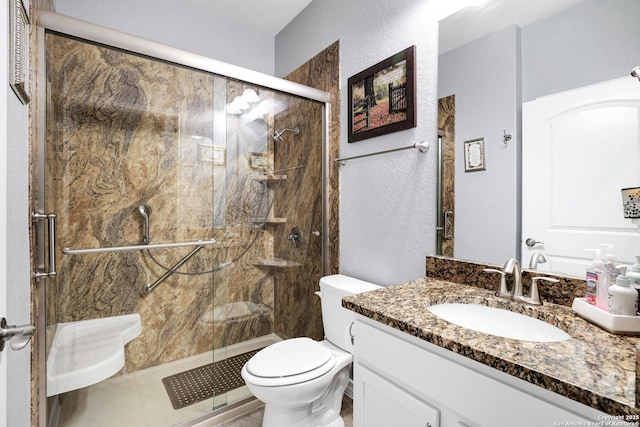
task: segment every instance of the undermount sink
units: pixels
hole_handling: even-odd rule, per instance
[[[556,342],[571,339],[570,335],[558,328],[541,320],[507,310],[478,304],[447,303],[428,306],[428,310],[437,316],[449,322],[475,331],[497,336],[525,341],[542,342]]]

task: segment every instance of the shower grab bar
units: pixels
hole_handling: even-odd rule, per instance
[[[195,248],[168,270],[159,278],[153,283],[148,283],[143,286],[142,291],[144,294],[148,294],[152,292],[155,288],[171,275],[187,261],[195,255],[199,251],[205,246],[201,245]]]
[[[366,154],[334,159],[334,162],[340,164],[344,165],[347,161],[355,159],[361,158],[394,152],[399,151],[410,149],[418,149],[421,153],[425,153],[428,151],[429,145],[428,141],[425,141],[402,147],[374,152],[368,153]]]
[[[126,246],[110,247],[86,249],[77,249],[63,248],[62,250],[63,254],[72,255],[93,254],[111,252],[133,251],[137,251],[151,249],[159,249],[180,247],[193,246],[205,246],[217,243],[215,239],[205,241],[201,240],[188,242],[171,243],[151,244],[146,245],[142,244]]]

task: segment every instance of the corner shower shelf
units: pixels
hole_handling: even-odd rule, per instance
[[[265,223],[268,225],[274,225],[283,224],[287,222],[287,218],[277,217],[271,217],[267,219]],[[262,224],[264,220],[265,219],[259,218],[251,218],[251,223],[258,224]]]
[[[283,181],[287,180],[287,175],[282,175],[266,174],[264,175],[258,175],[253,178],[255,181],[264,182],[268,185],[278,184],[281,180]]]
[[[269,267],[281,268],[298,267],[303,264],[297,262],[280,258],[263,258],[265,259],[260,259],[253,262],[252,261],[252,265],[258,266]]]
[[[130,314],[119,316],[63,323],[58,324],[55,333],[47,359],[47,393],[48,397],[93,385],[110,377],[118,372],[124,365],[124,348],[126,344],[140,335],[142,330],[140,314]]]
[[[250,301],[236,301],[217,306],[212,310],[206,312],[198,318],[197,323],[202,326],[209,327],[217,325],[221,326],[225,326],[229,323],[234,323],[245,322],[262,317],[268,317],[272,310],[267,306],[263,304],[257,304]]]

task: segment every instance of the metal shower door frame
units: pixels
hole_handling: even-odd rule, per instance
[[[206,57],[73,18],[47,11],[39,11],[35,30],[37,46],[36,121],[33,144],[38,154],[34,166],[38,180],[36,184],[36,202],[40,205],[44,205],[44,151],[46,140],[46,80],[45,35],[47,30],[116,48],[175,64],[180,65],[262,86],[266,88],[318,102],[322,104],[322,151],[322,236],[321,275],[325,276],[328,263],[329,231],[328,217],[329,213],[328,199],[329,183],[329,160],[330,95],[326,92],[273,76]],[[45,283],[34,283],[31,288],[36,290],[32,298],[37,298],[34,305],[42,311],[35,314],[39,338],[32,348],[32,366],[37,366],[38,374],[31,373],[36,382],[37,390],[32,387],[32,393],[40,398],[36,410],[39,427],[46,427],[48,418],[46,384],[46,341],[43,334],[46,329],[45,302]],[[33,253],[37,255],[43,251],[32,240]],[[31,233],[35,235],[39,231],[32,227]]]

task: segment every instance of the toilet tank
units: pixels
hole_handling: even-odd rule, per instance
[[[373,290],[381,288],[378,285],[343,275],[338,274],[322,277],[320,280],[320,291],[323,323],[326,339],[333,344],[342,349],[351,353],[353,348],[350,336],[350,329],[352,322],[357,318],[355,313],[342,307],[342,298],[346,296]]]

